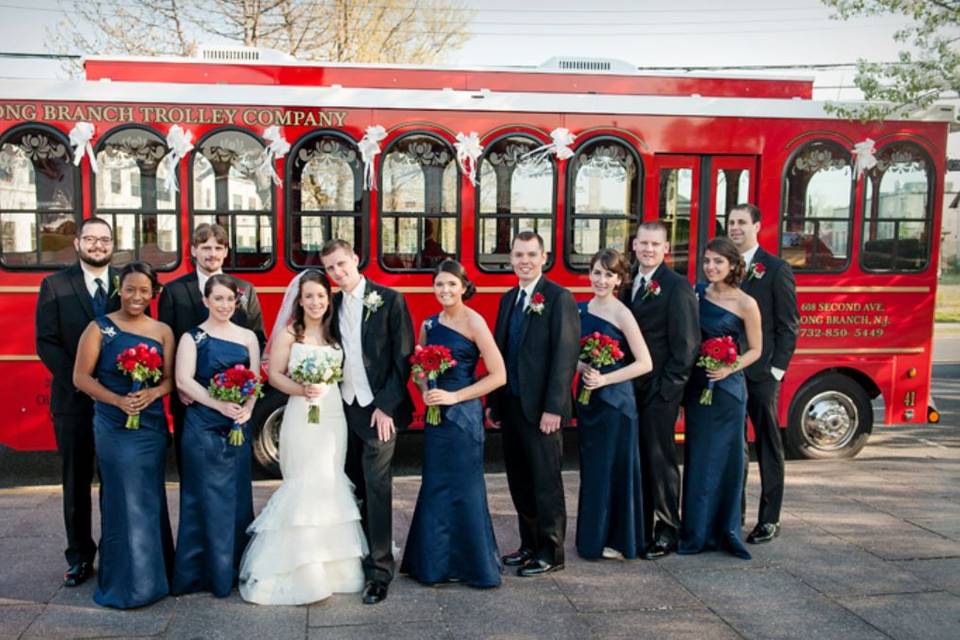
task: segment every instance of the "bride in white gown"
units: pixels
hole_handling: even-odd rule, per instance
[[[244,600],[260,604],[281,605],[305,604],[325,599],[333,593],[352,593],[361,591],[365,582],[361,561],[367,550],[352,486],[344,471],[347,442],[347,426],[337,385],[303,385],[292,380],[288,375],[306,356],[315,355],[320,360],[330,355],[342,359],[342,352],[330,339],[331,294],[326,277],[317,270],[306,270],[290,283],[266,351],[271,385],[289,395],[282,422],[279,451],[283,482],[248,530],[252,537],[241,561],[239,591]],[[308,398],[320,398],[320,424],[310,424],[307,420]]]

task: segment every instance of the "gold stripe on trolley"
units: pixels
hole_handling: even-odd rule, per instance
[[[930,287],[928,286],[797,286],[797,293],[930,293]]]
[[[917,354],[926,352],[923,347],[915,347],[913,348],[800,348],[796,349],[795,353],[801,355],[828,354]]]
[[[0,286],[0,293],[38,293],[40,286]]]
[[[39,361],[39,356],[32,354],[10,354],[8,355],[0,355],[0,362],[16,362]]]

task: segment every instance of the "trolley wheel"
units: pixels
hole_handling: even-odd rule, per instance
[[[847,376],[837,373],[828,373],[815,378],[802,387],[792,402],[785,437],[787,452],[794,458],[823,459],[850,458],[856,456],[865,445],[872,430],[873,414],[870,400],[862,386]]]
[[[252,447],[253,456],[258,464],[270,477],[281,478],[279,452],[280,432],[283,414],[287,399],[286,395],[270,387],[266,387],[264,398],[259,400],[255,406],[251,419],[253,436]]]

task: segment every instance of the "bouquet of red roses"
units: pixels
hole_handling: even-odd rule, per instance
[[[156,347],[149,347],[144,343],[140,343],[136,346],[124,350],[117,356],[117,369],[132,379],[131,392],[137,392],[144,388],[147,382],[158,382],[162,375],[162,358]],[[140,429],[140,414],[128,416],[125,425],[126,429]]]
[[[412,367],[412,373],[417,382],[425,382],[430,389],[435,388],[437,377],[458,364],[447,347],[440,345],[427,345],[423,346],[417,345],[410,359]],[[425,422],[430,425],[440,425],[441,415],[439,405],[428,406],[425,418]]]
[[[238,364],[213,376],[208,386],[208,392],[214,399],[239,404],[243,404],[249,397],[262,398],[262,384],[258,379],[255,373],[242,364]],[[241,424],[235,421],[228,436],[228,443],[233,446],[242,446],[244,439]]]
[[[708,338],[701,345],[699,358],[696,364],[708,371],[716,371],[724,367],[733,367],[739,362],[739,357],[736,344],[731,336]],[[712,405],[714,380],[709,380],[699,399],[700,405]]]
[[[580,341],[580,351],[579,360],[588,364],[596,369],[613,364],[623,358],[624,354],[619,345],[619,341],[599,332],[595,331],[582,337]],[[585,405],[589,403],[591,394],[591,389],[583,387],[578,397],[578,402]]]

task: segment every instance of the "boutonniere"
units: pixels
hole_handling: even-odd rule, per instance
[[[765,266],[761,263],[753,263],[748,271],[748,280],[758,280],[762,278],[765,274]]]
[[[538,292],[533,294],[527,309],[527,313],[534,313],[538,315],[542,315],[545,308],[545,298],[542,293]]]
[[[120,285],[120,280],[119,275],[114,275],[112,280],[113,286],[113,290],[110,294],[110,297],[115,297],[119,295]]]
[[[246,307],[248,299],[247,296],[247,288],[238,288],[238,306]]]
[[[365,309],[364,321],[368,320],[372,314],[376,313],[383,305],[384,301],[381,295],[377,291],[372,291],[363,297],[363,306]]]
[[[656,297],[661,294],[661,287],[656,280],[651,280],[646,284],[641,300],[645,300],[647,298],[651,296]]]

